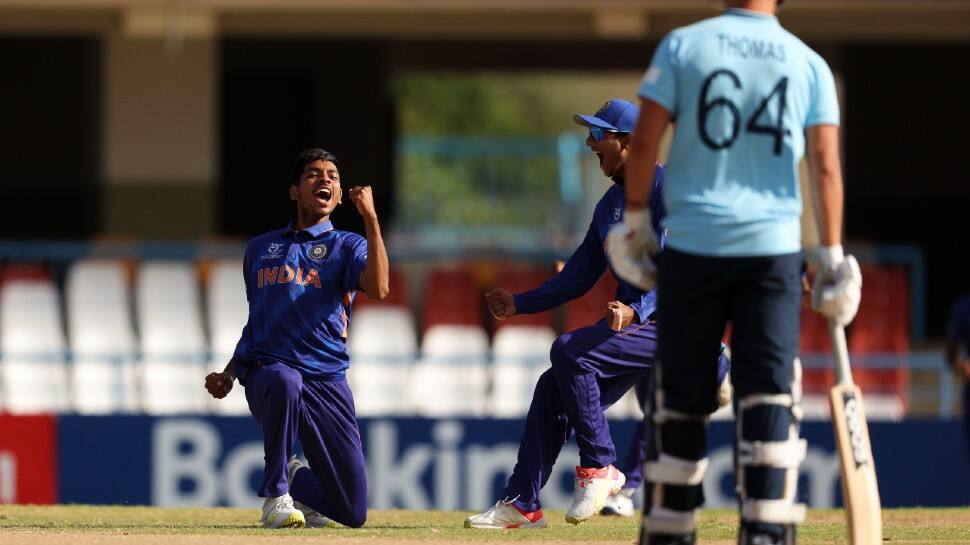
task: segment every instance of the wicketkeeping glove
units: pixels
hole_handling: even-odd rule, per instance
[[[812,308],[842,326],[848,325],[855,318],[861,299],[862,276],[858,263],[854,256],[844,256],[842,245],[819,247],[820,270],[816,276],[811,295]]]
[[[648,210],[634,210],[626,209],[622,223],[618,223],[612,227],[607,237],[607,247],[609,259],[616,274],[629,283],[643,290],[650,290],[656,285],[657,268],[650,256],[660,252],[659,242],[651,224],[651,216]]]

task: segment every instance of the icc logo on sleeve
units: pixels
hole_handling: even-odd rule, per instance
[[[325,257],[327,253],[327,249],[326,246],[321,244],[312,247],[309,252],[309,255],[312,259],[319,260]]]

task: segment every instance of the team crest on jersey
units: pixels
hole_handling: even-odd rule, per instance
[[[285,244],[281,243],[274,243],[269,244],[267,248],[267,254],[261,256],[261,259],[271,259],[283,257],[282,256],[281,250]]]
[[[327,248],[324,244],[320,244],[312,247],[309,252],[309,256],[313,259],[318,260],[322,259],[326,256],[327,252]]]
[[[616,208],[613,216],[614,220],[617,221],[620,219],[622,210],[620,209],[622,208]]]

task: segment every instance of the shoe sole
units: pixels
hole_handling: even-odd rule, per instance
[[[610,507],[605,507],[601,510],[600,514],[606,516],[616,516],[620,517],[629,518],[633,516],[633,513],[627,513],[616,510]]]
[[[520,523],[501,526],[494,525],[476,524],[466,519],[464,522],[464,527],[468,529],[483,529],[492,530],[515,529],[536,529],[545,528],[547,525],[544,519],[538,521],[533,523]]]
[[[288,517],[280,524],[271,526],[264,523],[262,527],[272,529],[295,528],[305,528],[305,520],[300,514],[295,514]]]

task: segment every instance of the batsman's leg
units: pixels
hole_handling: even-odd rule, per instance
[[[702,483],[707,467],[706,423],[718,406],[716,395],[721,338],[727,321],[727,304],[726,287],[729,276],[718,259],[689,255],[668,248],[660,265],[658,293],[659,363],[655,376],[656,386],[652,402],[646,411],[654,426],[654,441],[649,445],[645,470],[644,511],[640,543],[652,545],[694,543],[696,539],[697,510],[704,502]]]
[[[795,526],[804,519],[805,507],[796,503],[798,468],[806,453],[806,442],[799,439],[800,401],[800,371],[795,366],[798,338],[801,293],[800,272],[802,258],[800,254],[752,259],[745,264],[745,274],[739,275],[737,288],[732,292],[733,350],[732,380],[735,390],[737,487],[741,511],[740,544],[789,544],[795,542]]]

